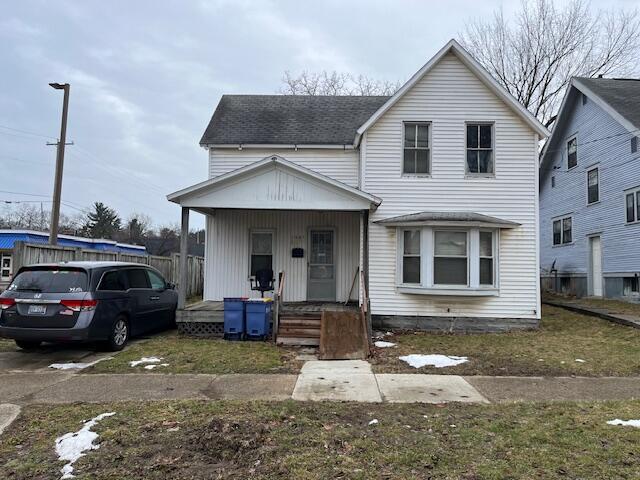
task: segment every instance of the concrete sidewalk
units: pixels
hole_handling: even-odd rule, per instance
[[[337,401],[429,403],[460,402],[482,403],[491,402],[591,401],[640,399],[640,377],[614,378],[563,377],[557,378],[527,377],[461,377],[453,375],[393,374],[353,373],[351,367],[331,372],[314,365],[300,375],[205,375],[177,374],[117,374],[23,373],[0,374],[0,404],[7,403],[22,405],[37,403],[113,402],[130,401],[195,399],[206,400],[266,400]]]

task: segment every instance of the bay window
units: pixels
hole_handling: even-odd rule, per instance
[[[498,286],[497,276],[499,228],[425,226],[411,229],[398,228],[398,276],[397,281],[399,291],[406,293],[418,293],[438,295],[496,295]]]

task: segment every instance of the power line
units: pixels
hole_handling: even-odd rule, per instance
[[[0,129],[1,128],[16,132],[32,136],[44,138],[57,140],[57,138],[55,137],[50,136],[37,133],[28,131],[26,130],[18,129],[4,125],[0,125]]]

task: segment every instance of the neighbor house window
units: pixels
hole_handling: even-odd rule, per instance
[[[552,176],[551,179],[551,187],[554,188],[555,188],[556,182],[555,176]]]
[[[639,137],[635,136],[633,137],[632,137],[630,142],[631,148],[631,153],[636,153],[638,150],[638,138]]]
[[[479,275],[479,281],[480,285],[494,285],[494,257],[493,236],[493,232],[489,231],[480,231],[479,236],[479,259],[480,257],[479,266],[480,270]]]
[[[2,280],[6,281],[10,280],[12,273],[12,256],[7,254],[2,254],[4,255],[0,255],[0,276]]]
[[[255,276],[257,271],[265,270],[269,270],[273,271],[273,240],[274,234],[270,231],[251,231],[250,264],[250,275]]]
[[[493,124],[467,124],[466,129],[466,170],[468,174],[494,174],[493,136]]]
[[[599,168],[593,168],[587,172],[587,189],[588,205],[599,201]]]
[[[425,175],[430,173],[430,135],[429,133],[430,125],[426,123],[404,123],[404,146],[403,169],[403,174],[410,175]]]
[[[640,189],[635,189],[635,190],[627,192],[625,196],[626,208],[626,221],[629,223],[640,221]]]
[[[623,278],[623,295],[628,296],[634,294],[639,294],[639,278],[636,276],[632,277],[627,277]]]
[[[588,101],[588,98],[583,92],[582,97],[582,105],[586,105]]]
[[[421,239],[420,230],[403,230],[403,245],[402,268],[402,284],[421,284],[421,274],[420,276],[421,264],[420,245]]]
[[[468,269],[467,232],[443,231],[434,231],[434,284],[451,285],[468,285],[468,277],[467,273]]]
[[[554,220],[553,223],[553,245],[568,244],[572,242],[572,217],[568,216],[563,218]]]
[[[578,138],[574,137],[567,142],[567,168],[570,169],[576,166],[578,162],[577,157],[577,139]]]

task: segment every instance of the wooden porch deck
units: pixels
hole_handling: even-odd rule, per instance
[[[220,301],[202,301],[187,306],[183,309],[177,311],[177,321],[196,321],[223,322],[224,302]],[[318,314],[325,310],[342,311],[358,310],[358,306],[354,301],[347,304],[335,302],[284,302],[279,313],[296,314]]]

